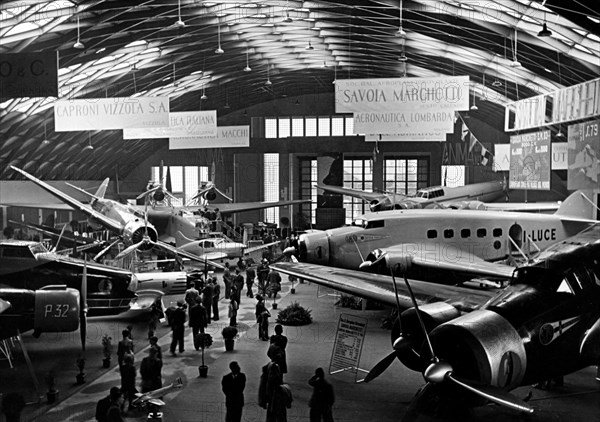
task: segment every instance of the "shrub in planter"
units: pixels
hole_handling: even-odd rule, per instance
[[[284,309],[280,311],[277,317],[277,323],[284,325],[296,326],[307,325],[312,323],[311,311],[306,309],[296,302],[294,302]]]
[[[54,371],[49,371],[45,379],[47,386],[48,389],[47,394],[47,402],[50,404],[55,402],[58,398],[59,392],[56,388],[56,379]]]
[[[202,363],[199,367],[199,375],[204,378],[207,377],[208,368],[205,364],[204,355],[204,350],[212,345],[213,341],[212,336],[207,333],[199,333],[196,337],[195,341],[202,352]]]
[[[82,356],[79,356],[76,361],[76,365],[79,371],[77,375],[76,376],[77,384],[80,385],[84,383],[85,383],[85,372],[84,374],[85,363],[86,359]]]
[[[225,326],[222,331],[222,335],[224,339],[226,351],[232,351],[234,347],[234,341],[238,334],[238,330],[236,327],[230,326]]]
[[[106,334],[103,336],[101,340],[103,353],[103,367],[105,368],[109,368],[110,366],[112,351],[112,339],[113,338]]]

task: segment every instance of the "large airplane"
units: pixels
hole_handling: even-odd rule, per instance
[[[399,282],[393,277],[306,263],[279,263],[271,265],[278,271],[353,295],[377,301],[398,309],[400,315],[392,331],[392,352],[373,367],[365,379],[368,383],[384,372],[396,358],[410,369],[421,372],[427,384],[417,395],[409,411],[421,412],[429,406],[443,414],[451,409],[483,405],[489,401],[523,412],[533,412],[534,407],[510,394],[511,389],[571,373],[600,361],[600,222],[575,235],[564,239],[542,253],[528,265],[516,269],[509,285],[503,289],[493,291],[441,285],[406,279],[406,270],[410,265],[410,257],[401,264],[405,282]]]
[[[194,261],[198,261],[219,268],[223,268],[218,264],[208,262],[197,256],[178,249],[158,238],[158,232],[154,225],[149,221],[149,216],[145,211],[130,205],[120,203],[116,201],[104,198],[109,179],[105,179],[95,194],[90,193],[73,185],[70,186],[89,196],[91,200],[91,204],[85,204],[35,177],[21,169],[11,166],[13,170],[18,172],[71,207],[82,212],[88,216],[88,221],[93,228],[101,226],[117,234],[128,247],[118,255],[119,258],[127,255],[138,249],[143,250],[148,250],[155,247],[176,255],[180,255]],[[107,252],[112,245],[110,245],[99,253],[96,258]]]
[[[385,274],[398,263],[408,257],[412,259],[411,277],[444,283],[454,283],[480,276],[500,280],[509,280],[513,271],[513,265],[502,264],[497,261],[525,260],[551,245],[575,234],[595,222],[593,205],[580,190],[569,196],[554,214],[535,214],[520,212],[426,209],[397,210],[365,214],[353,225],[322,231],[313,231],[300,235],[298,249],[286,252],[297,253],[300,261],[350,269],[367,268]]]
[[[414,196],[383,192],[378,193],[322,184],[314,185],[327,192],[359,198],[368,203],[371,212],[391,210],[437,207],[443,206],[448,208],[471,209],[480,209],[484,206],[483,202],[495,200],[506,194],[506,183],[502,181],[491,181],[456,187],[450,187],[436,186],[419,189]]]

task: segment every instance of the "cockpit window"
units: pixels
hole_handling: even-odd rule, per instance
[[[367,229],[376,228],[383,228],[384,226],[384,220],[373,220],[368,222],[365,228]]]

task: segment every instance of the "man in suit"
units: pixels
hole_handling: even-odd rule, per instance
[[[226,397],[226,422],[240,422],[242,417],[242,411],[244,404],[244,396],[243,392],[246,384],[246,377],[244,373],[242,373],[239,365],[236,361],[232,361],[229,365],[231,372],[222,378],[222,390]]]

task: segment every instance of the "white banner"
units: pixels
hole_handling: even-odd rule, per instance
[[[205,111],[179,112],[173,112],[169,114],[169,122],[165,127],[147,128],[131,128],[123,130],[123,139],[150,139],[163,138],[213,136],[217,136],[217,119],[216,110],[209,110]]]
[[[354,133],[361,133],[388,134],[401,134],[409,139],[415,137],[424,137],[431,133],[449,133],[453,132],[454,128],[455,115],[454,111],[407,111],[403,112],[399,111],[381,112],[354,112]]]
[[[568,169],[568,142],[561,142],[557,143],[551,143],[552,150],[551,169],[554,170],[564,170]]]
[[[494,144],[494,160],[493,171],[510,171],[510,144]]]
[[[136,127],[156,127],[169,126],[169,97],[115,97],[117,98],[57,100],[54,105],[55,131],[59,132],[70,131],[120,129]]]
[[[371,134],[365,135],[365,142],[402,142],[406,141],[433,142],[446,142],[446,132],[435,132],[431,131],[433,132],[410,134],[412,133],[390,134],[375,135]]]
[[[217,135],[204,137],[178,137],[169,139],[169,149],[173,150],[178,149],[216,148],[239,147],[249,147],[250,133],[250,126],[229,126],[217,127]]]
[[[379,111],[445,111],[468,110],[469,106],[469,76],[457,76],[455,77],[415,78],[346,79],[337,79],[335,86],[336,113]]]

